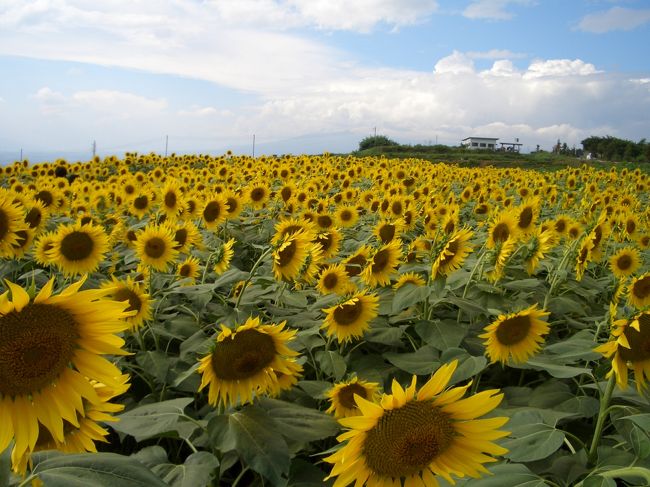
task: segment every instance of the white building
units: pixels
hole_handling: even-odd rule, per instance
[[[467,147],[469,149],[475,149],[496,150],[496,142],[499,138],[473,137],[469,137],[461,140],[461,146]]]

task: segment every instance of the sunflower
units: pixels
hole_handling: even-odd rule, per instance
[[[322,254],[322,259],[328,259],[334,257],[338,252],[340,245],[342,236],[339,230],[333,227],[328,230],[321,232],[315,237],[314,242],[321,246]]]
[[[532,355],[539,351],[541,345],[544,341],[542,335],[546,335],[549,331],[549,324],[540,319],[551,313],[537,309],[537,303],[524,310],[507,315],[501,315],[492,323],[483,329],[487,332],[478,336],[485,339],[486,352],[492,363],[499,361],[504,364],[510,358],[517,364],[525,363]]]
[[[539,207],[540,203],[538,198],[531,198],[516,208],[514,210],[517,221],[517,233],[525,235],[532,233],[535,229],[536,221],[539,214]]]
[[[147,191],[140,189],[130,200],[130,204],[128,209],[131,214],[135,216],[139,219],[141,219],[149,212],[151,208],[152,202],[151,194]]]
[[[445,276],[460,268],[468,254],[472,251],[472,245],[467,242],[473,237],[473,232],[466,228],[457,231],[450,237],[432,264],[431,275],[434,278],[439,275]]]
[[[177,180],[173,178],[169,178],[161,190],[160,197],[160,208],[168,218],[174,219],[182,212],[185,207],[185,204],[182,193],[179,187]]]
[[[302,232],[288,234],[273,252],[273,271],[277,280],[283,280],[290,282],[298,278],[306,262],[308,255],[308,247],[310,243]]]
[[[242,211],[244,206],[244,202],[241,195],[238,194],[231,191],[226,191],[223,196],[224,196],[226,203],[226,208],[227,218],[232,219],[237,217]]]
[[[426,384],[416,391],[417,376],[413,376],[410,386],[405,389],[394,379],[391,394],[382,394],[379,403],[374,403],[355,394],[354,398],[361,414],[357,416],[339,419],[340,424],[350,429],[337,438],[341,442],[347,440],[346,444],[324,460],[334,465],[328,478],[338,477],[334,485],[345,486],[354,482],[358,486],[366,485],[370,487],[401,486],[403,480],[405,486],[438,486],[438,475],[451,484],[456,483],[451,475],[478,477],[489,472],[482,464],[497,461],[491,455],[502,455],[509,451],[492,442],[510,433],[499,429],[509,420],[505,416],[486,419],[476,419],[497,408],[504,395],[494,388],[461,400],[469,385],[445,390],[457,365],[457,360],[440,367]]]
[[[0,417],[4,418],[0,432],[0,450],[4,450],[13,438],[17,455],[33,450],[37,442],[40,422],[56,441],[64,441],[64,420],[78,426],[77,413],[84,414],[83,400],[96,404],[101,401],[89,380],[95,380],[115,389],[120,387],[120,370],[100,355],[124,355],[122,348],[124,341],[114,334],[124,331],[129,326],[124,320],[128,315],[123,311],[126,304],[102,299],[108,294],[107,290],[79,290],[85,279],[71,285],[56,296],[52,295],[54,283],[52,278],[32,300],[23,287],[6,281],[11,294],[10,300],[7,292],[0,296]]]
[[[650,305],[650,273],[646,273],[638,277],[634,278],[628,287],[628,302],[637,308],[641,308]]]
[[[621,249],[610,257],[609,262],[609,266],[612,273],[619,279],[625,278],[635,273],[641,265],[641,260],[639,252],[637,249],[631,247],[627,247]]]
[[[616,377],[617,383],[621,389],[626,389],[628,384],[628,366],[634,370],[637,389],[640,392],[647,387],[647,383],[650,379],[650,312],[642,312],[631,320],[623,319],[615,321],[612,328],[610,341],[596,348],[595,351],[602,354],[607,358],[614,356],[612,360],[612,368],[606,377],[610,378],[612,372]]]
[[[12,247],[18,243],[17,231],[25,229],[27,225],[23,222],[23,216],[21,208],[18,204],[13,203],[9,194],[4,190],[0,188],[0,257],[9,257],[14,255]]]
[[[514,240],[517,238],[518,234],[517,218],[513,215],[511,211],[501,211],[493,221],[488,230],[488,238],[486,245],[488,249],[494,249],[499,243],[503,243],[510,239]]]
[[[336,224],[341,227],[346,228],[353,227],[357,223],[359,215],[357,209],[352,206],[343,205],[337,208],[335,215]]]
[[[383,220],[378,223],[373,229],[373,233],[376,237],[381,243],[386,244],[393,240],[395,238],[399,238],[402,231],[404,227],[403,222],[400,220],[391,221],[387,220]]]
[[[268,187],[264,182],[259,181],[255,182],[248,187],[246,193],[247,199],[250,205],[255,209],[262,209],[270,197],[270,193]]]
[[[339,295],[343,295],[347,293],[353,285],[350,281],[344,265],[339,263],[335,265],[330,265],[323,268],[320,274],[318,282],[317,289],[321,294],[325,295],[330,293],[334,293]]]
[[[213,407],[220,403],[225,406],[232,406],[252,402],[254,395],[268,394],[277,390],[277,372],[294,376],[297,372],[293,359],[299,354],[286,345],[295,338],[296,330],[284,329],[286,323],[262,325],[259,318],[249,318],[244,324],[232,330],[222,324],[222,330],[216,338],[211,352],[200,360],[198,371],[203,375],[199,391],[209,385],[208,398],[209,402]]]
[[[52,249],[54,241],[56,237],[56,231],[53,231],[40,234],[35,242],[33,251],[34,255],[34,259],[39,265],[44,266],[48,266],[53,263],[47,254],[50,249]]]
[[[47,429],[39,424],[38,438],[32,452],[51,450],[56,450],[67,453],[97,452],[95,441],[107,442],[106,437],[110,432],[97,423],[102,422],[114,422],[119,420],[109,413],[119,412],[124,409],[124,405],[109,402],[115,397],[122,394],[129,388],[128,375],[123,375],[118,380],[124,384],[118,389],[108,387],[97,382],[92,385],[100,401],[94,404],[87,401],[83,401],[83,412],[78,419],[78,424],[74,424],[64,420],[62,441],[53,438]],[[25,451],[21,456],[14,446],[12,453],[12,469],[16,474],[24,476],[29,464],[31,468],[31,452]]]
[[[285,373],[277,370],[275,371],[277,382],[270,388],[269,395],[273,397],[279,396],[283,391],[290,390],[298,383],[298,379],[302,374],[303,368],[295,359],[287,358],[284,361],[284,365],[289,369],[289,373]]]
[[[189,256],[182,262],[178,264],[176,273],[180,278],[188,281],[188,284],[193,284],[198,276],[200,263],[198,259],[193,256]]]
[[[234,255],[233,247],[235,243],[235,239],[231,238],[221,246],[217,255],[216,256],[213,269],[216,275],[220,275],[224,273],[229,267],[232,259]]]
[[[357,416],[362,414],[355,401],[355,395],[375,403],[379,388],[379,384],[358,379],[357,377],[351,378],[353,379],[335,384],[326,394],[331,404],[326,412],[334,415],[335,418],[339,418]]]
[[[142,263],[159,271],[166,271],[170,263],[176,259],[178,252],[174,247],[174,232],[168,225],[164,225],[149,224],[138,236],[135,245],[135,250]]]
[[[408,272],[401,275],[393,286],[392,288],[396,290],[408,284],[411,284],[418,287],[425,286],[426,282],[424,278],[415,272]]]
[[[181,253],[187,253],[193,246],[202,247],[202,236],[195,224],[188,220],[186,220],[174,229],[174,249]]]
[[[272,244],[276,246],[280,244],[285,237],[294,233],[300,232],[304,234],[306,239],[310,241],[314,239],[316,235],[313,223],[300,218],[287,218],[279,221],[275,226],[275,233],[271,241]]]
[[[30,248],[32,244],[35,234],[35,230],[30,228],[25,228],[15,232],[17,238],[17,242],[13,245],[12,244],[13,256],[14,258],[19,259],[23,258]]]
[[[112,276],[111,280],[101,284],[101,288],[107,290],[108,294],[105,296],[113,301],[128,302],[128,306],[125,311],[133,313],[125,319],[129,326],[130,331],[134,331],[138,329],[147,321],[151,320],[153,311],[151,296],[145,292],[145,286],[140,282],[131,277],[119,278]]]
[[[353,277],[359,275],[364,269],[369,259],[372,252],[372,248],[367,245],[363,245],[352,255],[346,258],[343,262],[345,266],[345,270],[349,277]]]
[[[77,223],[72,225],[61,225],[56,234],[51,248],[47,253],[49,259],[61,269],[65,276],[77,275],[95,271],[99,265],[104,259],[109,247],[108,237],[102,228],[93,224],[85,224]]]
[[[40,200],[34,200],[31,206],[27,207],[24,220],[27,225],[32,229],[36,231],[40,230],[45,224],[49,215],[47,209]]]
[[[225,198],[220,194],[216,194],[208,198],[204,201],[203,208],[201,212],[201,216],[206,229],[213,229],[226,220],[227,216],[227,209],[226,211],[227,204]]]
[[[527,247],[527,253],[524,259],[525,267],[528,275],[532,275],[535,271],[539,264],[539,261],[545,257],[557,243],[557,239],[554,229],[549,228],[544,231],[541,227],[538,227],[533,234],[531,239]]]
[[[309,285],[314,285],[320,272],[324,260],[322,248],[320,244],[312,242],[307,245],[307,256],[304,264],[300,272],[300,279],[305,283]]]
[[[344,301],[332,307],[322,310],[327,314],[321,327],[326,329],[327,336],[336,336],[339,342],[345,342],[362,336],[365,331],[369,329],[371,320],[377,316],[379,297],[374,294],[367,294],[365,290],[355,294]]]
[[[374,252],[367,265],[360,275],[363,282],[372,287],[389,285],[392,276],[396,271],[401,259],[402,255],[401,249],[402,243],[400,239],[395,239],[384,245]]]

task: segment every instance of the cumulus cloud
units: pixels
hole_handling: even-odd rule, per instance
[[[532,0],[475,0],[468,5],[464,10],[462,14],[466,17],[472,19],[504,20],[508,20],[514,17],[514,14],[507,9],[511,5],[532,5]]]
[[[193,105],[188,108],[179,110],[178,113],[180,116],[189,117],[197,117],[201,118],[210,117],[229,117],[233,115],[233,112],[229,110],[220,110],[214,107],[210,106],[203,106]]]
[[[529,67],[525,75],[527,78],[536,78],[548,76],[574,76],[572,75],[583,76],[590,75],[602,72],[597,70],[593,64],[585,62],[579,59],[572,60],[566,59],[555,59],[553,60],[538,60],[533,62]]]
[[[630,9],[617,6],[605,11],[602,11],[589,14],[582,18],[577,25],[578,30],[599,34],[617,30],[630,31],[650,22],[650,9]]]
[[[468,58],[475,59],[513,59],[524,58],[528,56],[523,53],[519,53],[515,52],[505,49],[492,49],[487,51],[469,51],[465,53]]]

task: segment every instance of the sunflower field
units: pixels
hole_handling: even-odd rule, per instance
[[[81,163],[55,162],[31,165],[24,161],[0,169],[0,485],[148,487],[254,486],[505,487],[650,485],[650,177],[641,170],[577,168],[543,172],[521,169],[467,168],[412,159],[358,158],[327,155],[267,157],[129,154]]]

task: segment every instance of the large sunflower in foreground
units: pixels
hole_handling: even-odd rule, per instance
[[[615,374],[617,383],[622,390],[628,387],[628,367],[634,369],[637,390],[645,389],[650,378],[650,312],[644,312],[639,314],[631,320],[623,319],[615,321],[611,332],[612,339],[594,350],[608,358],[612,357],[612,368],[606,377],[610,377],[613,372]]]
[[[381,487],[386,486],[416,486],[438,487],[438,476],[454,484],[453,477],[476,477],[489,472],[482,464],[497,461],[490,455],[503,455],[508,451],[492,441],[510,434],[499,429],[509,420],[505,417],[478,419],[498,406],[504,396],[496,390],[487,390],[461,400],[469,385],[445,390],[457,365],[456,361],[440,367],[425,385],[416,391],[416,375],[405,391],[394,379],[391,394],[382,394],[379,404],[354,396],[362,415],[340,419],[339,423],[350,429],[338,437],[339,441],[348,441],[343,447],[324,460],[334,465],[328,478],[338,477],[333,486],[340,487],[356,482],[355,486]]]
[[[109,248],[109,239],[102,228],[91,223],[85,224],[78,224],[61,226],[55,235],[50,249],[47,253],[51,262],[57,265],[66,276],[82,274],[95,271],[104,258]]]
[[[525,310],[507,315],[502,315],[484,329],[486,333],[478,336],[485,339],[486,352],[492,363],[497,362],[505,363],[510,357],[514,363],[524,363],[540,349],[540,345],[544,342],[543,336],[549,332],[549,324],[540,319],[551,314],[543,310],[538,310],[536,303]]]
[[[326,412],[333,414],[335,418],[339,418],[356,416],[361,414],[354,397],[356,395],[364,399],[375,402],[379,387],[379,383],[369,382],[353,377],[352,379],[336,384],[326,393],[326,397],[330,400],[331,404]]]
[[[55,296],[52,295],[54,281],[50,280],[32,301],[23,287],[7,282],[12,298],[6,292],[0,296],[0,415],[2,422],[0,429],[0,450],[4,450],[13,438],[17,455],[33,450],[38,438],[40,422],[56,441],[64,441],[64,420],[78,427],[77,414],[84,415],[83,400],[96,404],[101,401],[89,380],[95,380],[115,389],[122,385],[120,371],[101,355],[124,355],[122,348],[124,341],[114,334],[124,331],[129,326],[124,320],[128,315],[123,311],[128,304],[104,299],[109,290],[79,290],[84,282],[83,278]]]
[[[293,358],[299,354],[288,347],[287,343],[295,338],[296,330],[284,329],[285,323],[262,325],[259,318],[249,318],[244,324],[233,330],[222,325],[222,332],[216,337],[212,352],[201,359],[198,371],[203,375],[199,391],[209,385],[208,396],[209,403],[214,406],[220,403],[226,406],[234,406],[239,402],[244,404],[252,401],[255,395],[277,393],[278,380],[277,373],[292,375],[298,373]]]
[[[377,316],[379,297],[373,294],[368,294],[364,291],[356,294],[343,302],[332,307],[323,310],[326,314],[325,320],[321,328],[325,328],[328,336],[335,335],[339,342],[351,341],[354,338],[361,337],[366,330],[370,328],[370,321]]]
[[[438,275],[445,276],[460,268],[468,254],[472,251],[472,245],[468,243],[474,233],[468,229],[461,229],[453,234],[448,240],[432,264],[431,276],[434,278]]]

